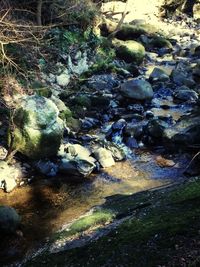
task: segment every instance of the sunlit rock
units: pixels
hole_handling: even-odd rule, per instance
[[[70,81],[70,76],[67,70],[64,71],[64,72],[57,76],[56,77],[56,81],[58,85],[64,87],[68,85]]]
[[[59,117],[59,111],[55,104],[49,99],[43,97],[35,96],[28,96],[21,99],[19,106],[16,110],[14,117],[14,125],[15,123],[14,132],[11,128],[10,137],[10,143],[12,143],[12,148],[15,149],[30,158],[36,159],[37,158],[42,158],[52,156],[56,154],[60,145],[64,129],[63,121]]]
[[[91,156],[91,152],[89,149],[82,146],[78,144],[62,144],[60,147],[58,154],[61,158],[59,165],[59,172],[75,176],[81,176],[86,177],[90,175],[96,166],[95,162],[96,160],[92,157]]]
[[[193,8],[193,17],[196,19],[200,19],[200,3],[196,3]]]
[[[169,76],[163,69],[156,67],[155,67],[150,75],[149,79],[154,82],[159,81],[165,82],[169,80]]]
[[[12,166],[8,165],[5,161],[0,161],[0,188],[4,189],[7,193],[11,192],[17,185],[17,179],[20,178],[21,175],[22,177],[22,173],[20,169],[14,166]]]
[[[111,166],[115,165],[115,162],[112,155],[111,151],[110,151],[106,149],[101,147],[101,148],[96,149],[94,152],[95,157],[99,162],[103,168],[111,167]]]
[[[122,41],[117,39],[113,39],[112,43],[116,51],[116,55],[121,59],[125,60],[126,62],[139,64],[142,63],[143,60],[145,55],[145,49],[143,45],[138,42],[131,40],[126,41]]]

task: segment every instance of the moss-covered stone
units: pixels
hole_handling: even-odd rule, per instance
[[[80,106],[89,108],[91,105],[91,101],[89,96],[85,95],[78,95],[80,96],[76,96],[73,101],[74,104],[80,105]]]
[[[64,128],[63,121],[58,117],[59,113],[58,109],[52,101],[43,97],[37,96],[27,96],[21,100],[20,107],[16,109],[13,120],[15,124],[9,129],[12,129],[9,134],[10,138],[10,145],[12,145],[12,149],[16,150],[20,152],[30,158],[41,158],[55,155],[60,145]]]
[[[155,26],[147,23],[137,23],[133,21],[133,23],[129,24],[123,23],[120,29],[116,34],[116,37],[121,40],[134,40],[139,37],[143,34],[147,34],[148,36],[153,35],[159,31]],[[111,34],[116,30],[118,23],[114,21],[108,19],[104,19],[104,20],[101,27],[102,33],[104,36]]]
[[[76,119],[72,117],[70,118],[68,118],[66,122],[66,126],[68,127],[73,131],[77,132],[79,131],[81,127],[81,123],[80,120]]]
[[[120,30],[117,32],[116,37],[117,38],[121,40],[134,40],[139,37],[143,34],[145,34],[149,36],[154,35],[158,30],[155,26],[148,24],[139,24],[137,25],[123,24]]]
[[[124,60],[129,63],[133,63],[138,64],[142,63],[143,60],[145,55],[145,49],[143,45],[135,41],[130,40],[128,41],[121,41],[117,39],[114,39],[112,43],[113,43],[113,45],[116,50],[116,54],[119,58]]]
[[[150,40],[149,45],[156,48],[163,48],[163,47],[171,49],[172,47],[172,45],[169,40],[168,41],[165,37],[161,36],[156,36],[154,37]]]

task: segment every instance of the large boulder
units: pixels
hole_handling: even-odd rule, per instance
[[[121,85],[120,91],[123,96],[132,99],[140,100],[144,100],[151,99],[153,96],[153,91],[152,87],[150,83],[142,79],[132,79],[125,82]]]
[[[20,217],[16,211],[12,208],[8,206],[0,206],[0,233],[3,234],[11,234],[15,233],[15,232],[19,226],[20,222]]]
[[[144,58],[145,54],[145,50],[144,46],[140,43],[136,41],[130,40],[126,41],[122,41],[117,39],[113,39],[112,43],[116,51],[116,55],[121,59],[122,59],[128,63],[130,63],[141,64]]]
[[[27,96],[21,99],[19,106],[16,110],[13,118],[14,124],[14,131],[10,134],[12,138],[10,141],[13,149],[15,149],[30,158],[35,159],[48,157],[56,154],[60,145],[64,129],[64,125],[63,121],[59,117],[59,111],[55,104],[51,100],[44,97],[36,96]]]

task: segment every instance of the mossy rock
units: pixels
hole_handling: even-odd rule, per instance
[[[76,96],[73,100],[72,102],[75,104],[82,106],[80,107],[85,107],[90,108],[91,106],[91,101],[89,96],[85,95],[78,95],[80,96]]]
[[[64,110],[59,113],[59,117],[64,121],[66,121],[72,117],[72,111],[67,107],[65,107],[65,110]]]
[[[72,117],[70,118],[66,121],[66,126],[70,128],[70,130],[75,131],[73,132],[78,132],[81,128],[81,124],[80,120],[76,119]]]
[[[116,50],[116,55],[121,59],[129,63],[141,64],[144,58],[145,54],[145,49],[143,45],[138,42],[131,40],[127,41],[123,41],[116,39],[114,39],[112,43],[113,43],[113,45]]]
[[[120,29],[116,34],[116,38],[120,39],[121,40],[134,40],[139,37],[143,34],[152,35],[159,32],[159,30],[153,25],[146,23],[135,23],[133,20],[132,24],[123,23]],[[111,34],[116,30],[118,23],[114,21],[108,19],[104,19],[104,20],[101,26],[102,34],[105,36],[109,36],[107,35]]]
[[[16,150],[28,157],[34,159],[47,157],[51,156],[56,155],[58,149],[60,145],[64,129],[64,124],[62,120],[58,117],[59,112],[55,104],[49,99],[43,97],[37,96],[27,96],[22,98],[19,104],[21,106],[16,109],[13,120],[15,124],[14,131],[9,130],[9,140],[10,146],[12,143],[12,149]]]
[[[121,40],[134,40],[141,36],[141,35],[145,34],[149,36],[154,35],[158,30],[155,26],[148,24],[139,24],[137,25],[123,24],[120,30],[117,32],[116,37],[117,38]]]
[[[172,49],[172,45],[171,42],[164,37],[162,36],[156,36],[152,38],[149,43],[150,46],[156,48],[165,48],[163,47],[167,48]]]

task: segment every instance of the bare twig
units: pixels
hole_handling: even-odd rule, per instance
[[[127,10],[129,2],[129,0],[127,0],[126,3],[125,8],[123,12],[122,16],[116,28],[108,37],[110,39],[114,38],[117,32],[120,30],[121,26],[122,25],[125,18],[128,13]]]
[[[195,159],[200,155],[200,151],[196,153],[191,160],[184,170],[183,173],[187,170]]]

